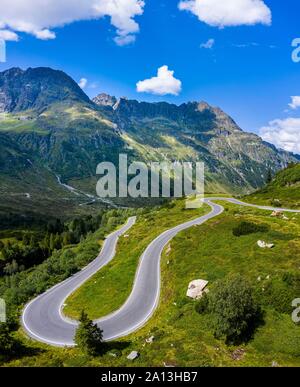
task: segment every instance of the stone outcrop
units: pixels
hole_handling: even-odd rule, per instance
[[[257,243],[257,244],[260,248],[267,249],[265,248],[271,249],[275,247],[275,245],[273,244],[269,244],[264,241],[260,240]]]
[[[203,295],[203,293],[208,291],[206,288],[208,284],[208,281],[201,279],[191,281],[188,287],[187,294],[187,296],[193,299],[200,299]]]

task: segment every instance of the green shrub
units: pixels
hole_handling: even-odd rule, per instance
[[[12,334],[12,329],[9,323],[0,323],[0,353],[5,355],[9,354],[9,355],[13,354],[18,344],[18,343],[15,339]]]
[[[227,343],[231,343],[235,344],[241,342],[249,340],[254,332],[255,328],[261,320],[261,310],[254,296],[254,292],[251,286],[241,276],[237,275],[228,279],[218,281],[213,289],[209,294],[209,311],[212,317],[212,322],[214,333],[217,338],[225,338]]]
[[[237,237],[251,234],[261,232],[266,232],[269,230],[269,226],[264,224],[256,224],[251,222],[243,221],[233,228],[232,232],[234,236],[238,236]]]
[[[196,303],[195,308],[196,312],[200,314],[204,314],[208,312],[209,300],[207,293],[204,293],[201,299]]]
[[[83,310],[79,320],[80,323],[76,331],[75,338],[75,342],[78,348],[88,355],[94,356],[100,353],[101,345],[103,338],[103,332],[97,325],[93,323],[93,321],[89,319],[87,314]]]
[[[282,202],[278,199],[272,199],[270,202],[272,206],[277,207],[282,207]]]

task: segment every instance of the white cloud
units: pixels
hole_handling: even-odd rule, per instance
[[[98,19],[106,16],[110,17],[111,23],[117,31],[116,43],[121,45],[134,41],[135,34],[139,32],[139,26],[134,18],[139,15],[142,15],[145,4],[143,0],[25,0],[1,0],[0,27],[0,32],[9,29],[15,33],[22,32],[34,35],[39,39],[47,40],[56,38],[55,32],[51,31],[52,28],[61,27],[76,21]]]
[[[80,87],[80,88],[84,89],[87,85],[88,84],[88,80],[85,78],[81,78],[81,79],[78,84]]]
[[[292,101],[289,105],[290,108],[294,110],[298,109],[300,106],[300,96],[293,96],[291,97]]]
[[[115,41],[117,45],[122,46],[130,44],[135,42],[136,38],[136,36],[134,35],[127,35],[123,36],[118,36],[114,38],[114,42]]]
[[[271,143],[278,147],[294,153],[300,153],[300,118],[288,118],[282,120],[278,119],[271,121],[268,126],[260,128],[260,134],[262,138],[266,141]]]
[[[200,47],[201,48],[208,49],[212,49],[215,43],[215,40],[214,39],[210,39],[206,42],[201,44]]]
[[[182,84],[180,80],[176,79],[174,76],[174,71],[170,71],[166,65],[158,68],[157,76],[150,79],[147,79],[143,81],[139,81],[137,84],[137,91],[159,95],[168,95],[166,94],[178,95],[181,91]]]
[[[48,29],[43,29],[45,30],[37,31],[35,34],[36,37],[41,40],[49,40],[54,39],[56,38],[56,34]]]
[[[12,31],[8,30],[0,30],[0,39],[6,41],[18,41],[19,39],[18,35]]]
[[[260,23],[270,25],[272,17],[271,12],[263,0],[182,0],[179,4],[179,9],[189,11],[198,17],[200,21],[207,23],[209,25],[222,28],[227,26],[254,25]]]

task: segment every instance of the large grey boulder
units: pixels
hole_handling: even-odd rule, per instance
[[[208,291],[206,288],[208,284],[208,281],[201,279],[191,281],[188,287],[187,293],[187,297],[189,297],[193,299],[199,299],[202,297],[203,293]]]
[[[128,360],[134,360],[138,358],[139,357],[139,353],[136,351],[132,351],[127,357]]]

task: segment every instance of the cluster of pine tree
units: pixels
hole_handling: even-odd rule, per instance
[[[0,275],[11,275],[29,268],[35,265],[39,264],[52,255],[55,250],[59,250],[69,245],[79,244],[88,234],[96,231],[102,224],[103,213],[101,212],[96,217],[88,216],[75,219],[69,222],[63,223],[58,219],[48,223],[43,233],[39,233],[30,231],[23,233],[22,239],[16,242],[12,242],[9,240],[4,243],[0,240],[0,249],[2,258],[0,261]]]
[[[84,267],[96,257],[99,251],[99,240],[102,240],[119,225],[124,223],[131,215],[145,212],[142,210],[118,209],[100,212],[96,217],[88,216],[81,218],[77,218],[65,223],[58,221],[50,222],[45,229],[38,233],[31,230],[16,237],[17,242],[9,244],[8,242],[2,243],[1,248],[2,257],[0,261],[5,262],[3,273],[0,277],[0,297],[5,300],[7,308],[7,316],[14,324],[0,323],[0,365],[1,363],[1,354],[12,356],[21,356],[22,349],[18,347],[19,343],[15,341],[13,332],[18,328],[21,307],[32,298],[74,274]],[[89,354],[94,353],[101,343],[101,331],[97,329],[87,320],[83,318],[84,327],[82,335],[78,334],[80,343]],[[39,249],[47,253],[40,264],[38,258],[32,267],[21,270],[20,263],[24,261],[24,255],[25,247],[30,250]],[[14,244],[19,245],[23,261],[17,257],[17,248]],[[6,260],[2,259],[5,255]]]

